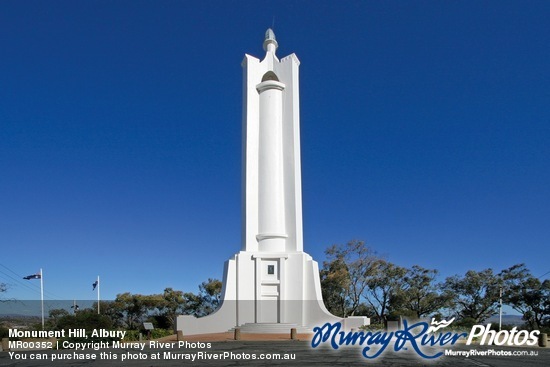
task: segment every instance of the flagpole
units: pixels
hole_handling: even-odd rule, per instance
[[[499,300],[500,304],[499,311],[499,331],[503,330],[502,329],[502,291],[503,291],[502,287],[500,287],[499,294]]]
[[[98,298],[97,307],[97,311],[99,315],[100,313],[100,289],[99,274],[97,277],[97,300]]]
[[[41,292],[41,307],[42,325],[42,330],[44,330],[44,305],[43,286],[43,276],[42,267],[40,270]]]

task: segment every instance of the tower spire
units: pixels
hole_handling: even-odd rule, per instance
[[[274,54],[275,54],[276,50],[278,47],[278,43],[277,43],[275,35],[272,29],[268,28],[265,34],[265,39],[263,43],[263,47],[266,52],[270,52]]]

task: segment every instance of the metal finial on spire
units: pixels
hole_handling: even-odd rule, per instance
[[[263,47],[266,52],[270,52],[275,53],[276,50],[278,46],[275,35],[272,29],[268,28],[265,34],[265,39],[263,45]]]

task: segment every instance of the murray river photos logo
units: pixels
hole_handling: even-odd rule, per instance
[[[430,348],[431,354],[425,350],[429,347],[439,347],[452,346],[461,338],[467,338],[466,345],[470,345],[475,339],[480,338],[479,345],[490,344],[515,346],[526,345],[536,345],[539,331],[518,331],[515,327],[510,331],[503,330],[498,332],[491,329],[491,324],[486,325],[474,325],[469,333],[444,332],[443,329],[449,326],[454,320],[454,318],[448,321],[443,320],[439,322],[432,319],[431,324],[424,322],[418,322],[410,325],[405,319],[401,330],[389,331],[367,331],[349,332],[343,331],[341,323],[327,323],[322,326],[313,328],[314,333],[311,344],[314,349],[323,343],[330,345],[335,350],[343,346],[362,346],[362,355],[368,359],[377,358],[387,350],[399,351],[412,349],[420,356],[427,359],[434,359],[442,356],[444,351],[433,352],[433,348]]]

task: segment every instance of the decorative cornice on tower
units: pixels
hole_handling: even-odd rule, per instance
[[[286,85],[282,83],[277,81],[271,80],[267,80],[263,82],[262,82],[256,86],[257,92],[261,93],[265,90],[271,89],[275,89],[280,91],[284,90],[285,86]]]
[[[298,58],[295,53],[289,54],[291,55],[286,56],[279,61],[282,63],[284,63],[289,60],[293,62],[297,65],[300,65],[300,62]]]

